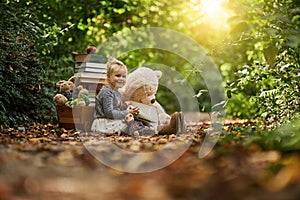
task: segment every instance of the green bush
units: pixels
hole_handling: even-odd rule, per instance
[[[53,116],[54,107],[52,102],[53,91],[51,91],[51,85],[48,84],[45,78],[45,74],[47,67],[40,60],[38,41],[42,40],[39,25],[34,22],[29,11],[21,8],[14,7],[9,4],[1,3],[1,17],[6,20],[1,20],[0,25],[1,32],[0,47],[0,83],[1,81],[0,91],[1,95],[0,100],[1,109],[0,110],[0,117],[1,125],[8,126],[16,125],[21,123],[26,124],[33,121],[40,122],[45,122],[49,116]]]
[[[252,96],[249,100],[249,110],[253,110],[256,114],[253,118],[258,118],[264,121],[268,125],[272,127],[280,126],[292,120],[298,116],[300,99],[299,98],[300,90],[299,92],[300,70],[299,65],[293,65],[287,56],[286,51],[284,51],[278,56],[278,60],[273,67],[265,63],[261,63],[257,62],[252,65],[246,65],[236,73],[238,80],[232,84],[229,90],[234,90],[241,92],[240,96],[243,92],[244,95],[251,90]]]
[[[237,101],[239,97],[241,103],[229,103],[229,110],[244,109],[238,106],[244,105],[245,99],[249,99],[248,109],[253,113],[257,113],[252,118],[259,118],[272,128],[283,125],[297,117],[299,109],[299,94],[300,56],[300,31],[299,27],[300,23],[299,0],[281,0],[272,2],[264,1],[239,1],[233,0],[231,5],[235,5],[235,9],[242,10],[243,7],[244,12],[239,12],[232,18],[231,23],[234,31],[234,22],[238,25],[242,23],[247,25],[247,29],[240,32],[234,32],[238,37],[238,46],[243,53],[243,62],[236,63],[236,72],[232,82],[227,85],[227,90]],[[237,105],[237,108],[232,107]],[[239,94],[238,96],[233,94]]]

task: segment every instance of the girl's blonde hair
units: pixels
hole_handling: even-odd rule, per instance
[[[107,66],[107,75],[108,79],[111,75],[111,74],[123,67],[127,72],[127,68],[126,65],[122,62],[116,59],[116,58],[111,57],[108,59]]]

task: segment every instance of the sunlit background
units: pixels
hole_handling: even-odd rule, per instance
[[[183,13],[183,19],[182,19],[184,26],[184,30],[180,30],[192,37],[202,45],[209,48],[213,46],[218,46],[227,38],[230,31],[230,25],[228,22],[229,18],[233,16],[234,14],[233,10],[230,9],[230,4],[229,0],[190,0],[189,3],[182,4],[182,9],[181,13]]]
[[[200,2],[200,4],[199,5],[205,21],[206,19],[207,21],[207,23],[212,23],[215,28],[218,29],[224,28],[228,28],[228,24],[226,22],[227,20],[230,16],[230,12],[225,6],[225,0],[199,0]]]
[[[16,52],[23,50],[29,50],[34,43],[37,49],[32,53],[41,52],[41,58],[47,68],[43,67],[43,72],[47,81],[54,85],[58,80],[66,80],[74,74],[74,53],[85,53],[88,45],[100,45],[113,36],[136,30],[141,27],[157,27],[171,29],[181,33],[190,38],[207,50],[207,54],[213,59],[223,77],[224,83],[244,80],[237,76],[241,72],[240,76],[247,76],[243,82],[228,87],[228,92],[234,91],[239,95],[233,95],[227,105],[227,113],[239,117],[252,117],[258,113],[256,108],[261,108],[260,113],[273,113],[267,101],[262,103],[260,98],[254,102],[255,106],[249,107],[249,97],[260,97],[261,90],[273,90],[277,83],[287,79],[279,77],[276,83],[271,78],[266,81],[265,77],[261,77],[265,82],[252,84],[248,79],[252,74],[250,70],[242,70],[249,65],[258,71],[262,69],[271,71],[270,74],[276,73],[270,70],[285,68],[289,64],[299,67],[299,14],[299,0],[264,1],[260,0],[140,0],[91,0],[87,2],[81,0],[65,1],[46,1],[42,4],[37,1],[27,0],[22,1],[6,1],[14,11],[2,10],[7,11],[4,25],[0,26],[3,33],[2,41],[21,41],[21,34],[25,28],[35,33],[25,35],[26,41],[30,35],[38,38],[32,38],[35,42],[24,42],[24,49],[17,48],[11,49],[6,48],[7,56],[17,56]],[[141,49],[119,57],[131,69],[146,63],[160,63],[174,68],[179,72],[187,76],[191,71],[195,72],[190,81],[196,92],[201,89],[206,89],[205,84],[195,78],[200,76],[186,60],[168,52],[149,49]],[[16,110],[17,104],[0,113],[6,120],[25,119],[29,116],[23,116],[25,107],[20,112]],[[44,98],[49,109],[44,109],[45,113],[53,109],[52,100],[47,98],[55,93],[54,88],[43,87],[48,89]],[[29,79],[26,73],[26,78],[12,77],[16,79],[15,83],[26,80],[30,86],[34,85],[41,86],[41,79]],[[127,47],[136,41],[124,39],[120,44],[120,48],[112,47],[114,51]],[[6,86],[4,99],[15,99],[16,94],[28,94],[22,91],[7,93]],[[14,21],[23,17],[28,26],[20,25],[17,30]],[[163,96],[158,100],[165,105],[170,105],[168,96]],[[277,92],[295,88],[289,83],[280,91],[277,87]],[[293,100],[286,101],[287,96],[278,92],[277,96],[283,97],[284,102],[293,102]],[[188,48],[174,42],[174,48],[177,44],[185,53]],[[150,39],[141,34],[139,40],[145,42]],[[29,114],[33,107],[26,103]],[[34,102],[34,108],[39,111],[38,103]],[[261,76],[266,73],[257,73],[254,77]],[[13,28],[7,28],[10,21]],[[32,55],[25,52],[18,55]],[[21,67],[16,61],[15,68]],[[199,103],[207,102],[200,98]],[[27,96],[25,102],[31,102]],[[282,108],[278,112],[289,110]],[[241,86],[237,92],[236,85]],[[171,112],[174,108],[166,109]],[[29,69],[27,62],[25,69]],[[24,24],[21,19],[19,24]],[[21,114],[17,117],[14,113]],[[33,74],[38,70],[32,70]],[[295,71],[295,77],[299,73]],[[14,89],[19,87],[14,85]]]

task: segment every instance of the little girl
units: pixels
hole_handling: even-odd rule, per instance
[[[127,126],[126,122],[124,121],[125,117],[128,113],[135,114],[139,112],[139,108],[130,106],[122,102],[121,95],[118,91],[118,89],[124,86],[126,82],[127,68],[125,64],[118,60],[114,58],[110,58],[107,64],[107,86],[105,84],[96,97],[95,106],[95,112],[96,118],[93,122],[91,129],[92,131],[109,134],[113,134],[119,132],[126,132]]]

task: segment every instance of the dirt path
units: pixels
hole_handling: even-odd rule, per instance
[[[174,199],[297,199],[300,195],[300,176],[299,172],[300,160],[299,154],[291,153],[284,155],[276,151],[263,151],[255,145],[247,149],[238,144],[217,145],[209,155],[201,159],[197,156],[203,140],[203,127],[190,127],[186,133],[178,137],[174,136],[165,136],[136,139],[124,136],[116,136],[106,137],[99,135],[93,135],[59,129],[52,125],[36,125],[25,130],[11,129],[1,129],[0,162],[0,199],[70,199],[74,200],[81,199]],[[169,152],[175,152],[183,143],[188,144],[182,155],[175,159],[168,165],[156,170],[150,171],[152,163],[159,163],[168,159]],[[162,150],[159,155],[152,155],[143,160],[120,153],[115,150],[115,146],[137,154],[144,152],[148,153]],[[114,169],[102,163],[104,159],[115,167],[139,172],[146,169],[151,172],[139,173],[130,173]]]

